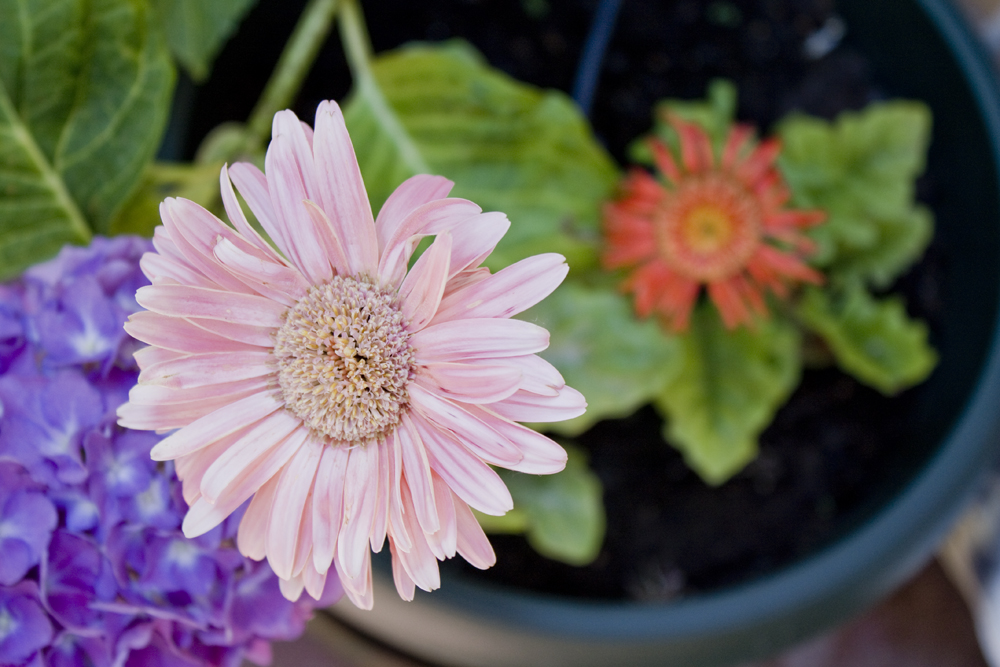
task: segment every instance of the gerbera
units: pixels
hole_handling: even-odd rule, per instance
[[[607,205],[603,222],[607,246],[602,258],[606,268],[633,268],[622,288],[634,294],[636,310],[643,318],[656,310],[672,330],[683,331],[703,285],[727,327],[751,323],[754,315],[767,316],[764,290],[784,298],[795,281],[820,283],[823,277],[802,260],[814,247],[801,230],[824,220],[824,212],[785,209],[790,193],[774,163],[780,151],[779,141],[772,139],[756,144],[751,127],[737,124],[730,132],[717,159],[708,135],[701,127],[672,115],[668,118],[679,138],[679,162],[664,143],[654,138],[650,142],[663,183],[641,169],[632,171],[623,183],[623,197]]]
[[[207,532],[252,497],[239,527],[238,546],[245,555],[270,561],[286,596],[319,595],[333,563],[348,596],[360,607],[372,607],[370,557],[388,538],[397,590],[404,599],[439,586],[438,561],[458,553],[478,568],[491,567],[496,557],[469,507],[497,516],[512,508],[511,496],[491,465],[544,475],[562,470],[567,456],[559,445],[516,421],[558,421],[583,413],[585,402],[538,353],[548,345],[548,332],[534,324],[509,318],[543,299],[563,280],[568,270],[563,257],[552,254],[530,257],[494,274],[480,266],[510,226],[503,213],[484,213],[472,202],[447,196],[453,183],[439,176],[418,175],[401,184],[374,219],[342,113],[334,102],[322,102],[316,112],[315,133],[289,110],[276,113],[264,171],[240,162],[220,174],[222,199],[233,229],[193,202],[170,198],[161,205],[162,225],[141,265],[153,285],[138,290],[137,302],[148,310],[132,316],[126,330],[151,346],[135,354],[142,372],[118,418],[125,427],[175,432],[152,449],[155,460],[174,460],[190,508],[182,528],[189,537]],[[233,190],[234,182],[277,250],[249,225]],[[408,267],[419,240],[430,235],[435,241]]]

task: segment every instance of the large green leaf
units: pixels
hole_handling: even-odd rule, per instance
[[[568,385],[582,392],[588,401],[587,413],[571,420],[540,426],[545,429],[568,435],[576,435],[600,420],[627,416],[659,395],[665,385],[677,372],[682,362],[680,345],[676,337],[666,333],[654,320],[640,321],[635,318],[631,304],[626,298],[611,288],[593,287],[567,282],[547,298],[520,317],[539,324],[550,331],[550,347],[540,354],[561,372]]]
[[[9,277],[31,264],[51,256],[66,242],[85,242],[93,231],[105,232],[115,212],[132,190],[158,145],[168,113],[174,73],[167,50],[144,0],[0,0],[0,276]]]
[[[931,237],[933,224],[930,212],[914,203],[914,180],[924,169],[926,149],[929,141],[931,118],[927,106],[916,102],[897,101],[870,105],[864,111],[844,113],[833,123],[802,115],[793,115],[779,124],[777,132],[784,144],[779,163],[793,193],[793,205],[804,208],[819,208],[828,212],[828,221],[809,231],[819,246],[813,262],[830,272],[834,280],[862,279],[877,287],[886,287],[921,255]]]
[[[570,99],[560,92],[542,90],[519,82],[490,67],[465,43],[451,42],[441,46],[413,45],[380,56],[372,63],[376,85],[358,85],[344,111],[372,203],[376,211],[400,181],[422,171],[444,175],[457,183],[452,195],[470,199],[486,209],[504,211],[512,221],[511,229],[487,263],[494,269],[543,250],[564,253],[574,268],[594,263],[600,204],[609,196],[619,177],[615,166],[593,136],[587,122]]]
[[[239,22],[257,0],[150,0],[158,13],[161,25],[170,48],[176,58],[188,71],[195,80],[200,81],[207,77],[214,59],[225,42],[234,32]]]
[[[924,380],[936,365],[937,355],[927,342],[928,331],[925,323],[908,318],[902,299],[895,296],[880,300],[874,299],[862,285],[853,284],[835,292],[813,288],[807,291],[799,306],[799,315],[806,324],[826,341],[842,369],[885,394],[890,395]]]
[[[693,312],[690,330],[682,338],[684,363],[678,374],[666,387],[656,403],[667,419],[664,434],[668,441],[682,452],[688,465],[710,484],[720,484],[744,467],[757,454],[757,438],[796,386],[800,375],[800,335],[797,328],[779,318],[757,323],[756,330],[743,327],[731,331],[725,329],[715,309],[703,302]]]
[[[552,475],[530,475],[504,470],[498,471],[510,490],[515,508],[500,518],[475,512],[486,533],[525,533],[529,544],[543,556],[578,566],[587,565],[598,555],[605,533],[605,519],[602,484],[588,466],[585,453],[577,448],[567,444],[568,461],[565,470]]]

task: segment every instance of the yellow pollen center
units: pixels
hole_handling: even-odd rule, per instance
[[[380,437],[395,427],[408,403],[407,387],[414,374],[414,355],[408,343],[409,337],[394,293],[361,280],[337,276],[327,283],[312,287],[302,299],[287,311],[285,322],[276,334],[274,352],[278,367],[278,379],[286,407],[313,430],[335,442],[358,444]]]
[[[694,208],[688,212],[681,224],[682,228],[681,232],[688,247],[695,252],[708,254],[717,252],[728,244],[733,234],[733,224],[726,212],[712,205],[702,205]]]

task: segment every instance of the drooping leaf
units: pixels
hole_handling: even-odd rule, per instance
[[[655,320],[640,321],[636,319],[629,301],[612,288],[596,287],[567,282],[547,298],[519,317],[539,324],[550,331],[550,347],[540,354],[561,372],[568,385],[582,392],[588,401],[588,410],[575,419],[539,426],[566,435],[576,435],[600,420],[627,416],[659,395],[665,385],[678,371],[682,362],[680,345],[677,338],[665,332]]]
[[[605,534],[605,518],[601,482],[588,467],[585,453],[572,445],[564,445],[569,454],[566,469],[553,475],[530,475],[504,470],[498,471],[510,490],[515,508],[501,518],[476,513],[485,531],[496,533],[525,533],[529,543],[540,555],[573,565],[580,566],[590,563],[598,555]]]
[[[923,171],[930,132],[931,116],[926,106],[917,102],[896,101],[869,105],[863,112],[845,112],[833,123],[802,115],[793,115],[779,124],[777,131],[784,145],[779,164],[793,192],[793,205],[804,208],[820,208],[828,212],[828,220],[809,232],[819,245],[812,262],[829,271],[835,281],[861,279],[877,287],[886,287],[922,254],[932,234],[933,221],[929,210],[914,203],[914,180]]]
[[[487,210],[502,210],[512,221],[511,229],[487,263],[494,269],[543,250],[564,253],[574,268],[594,263],[600,205],[618,181],[618,172],[572,101],[559,91],[545,91],[516,81],[489,67],[471,47],[460,41],[437,46],[421,45],[407,47],[379,56],[372,64],[378,91],[362,86],[354,90],[344,112],[375,211],[400,182],[422,169],[456,181],[452,196],[469,198]],[[382,105],[373,96],[380,93],[388,104]]]
[[[925,380],[936,365],[937,355],[928,343],[928,331],[926,325],[909,317],[901,298],[894,296],[879,300],[873,298],[863,286],[856,283],[834,292],[813,288],[807,291],[799,306],[799,314],[805,324],[823,338],[829,346],[841,368],[863,382],[889,396]]]
[[[737,105],[737,89],[731,81],[724,79],[714,79],[708,83],[705,100],[666,99],[657,103],[653,113],[653,128],[651,134],[666,142],[670,146],[676,149],[680,141],[667,119],[670,114],[675,114],[685,120],[696,123],[707,131],[716,147],[721,147],[734,121]],[[641,137],[630,144],[628,150],[630,159],[640,164],[653,165],[653,157],[645,137]]]
[[[800,375],[800,335],[797,328],[776,316],[769,321],[759,322],[756,330],[741,327],[730,331],[725,329],[714,308],[703,302],[693,311],[690,329],[681,338],[684,363],[676,377],[668,383],[656,403],[666,418],[664,437],[682,452],[688,465],[710,484],[720,484],[743,468],[757,454],[757,438],[796,386]]]
[[[105,233],[113,216],[132,190],[160,141],[169,108],[174,75],[168,52],[144,0],[40,0],[30,3],[0,0],[0,247],[0,275],[7,277],[56,253],[65,242],[85,242],[94,231]]]
[[[256,4],[257,0],[150,0],[158,13],[159,21],[173,55],[196,81],[204,80],[209,74],[214,59],[227,39],[233,34],[244,15]]]

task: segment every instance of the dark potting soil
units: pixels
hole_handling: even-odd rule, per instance
[[[482,574],[456,558],[443,566],[495,582],[568,596],[662,600],[747,580],[809,554],[861,521],[906,471],[903,465],[919,388],[888,399],[834,369],[805,371],[802,383],[761,438],[761,455],[736,477],[718,488],[707,487],[660,437],[661,419],[649,406],[627,419],[602,422],[578,439],[603,485],[608,529],[601,553],[593,564],[579,569],[539,557],[521,537],[491,536],[498,564]],[[892,94],[874,82],[867,59],[851,43],[850,24],[842,41],[836,39],[842,24],[833,0],[623,0],[613,36],[605,55],[591,115],[596,134],[620,164],[626,165],[626,145],[650,129],[652,106],[663,97],[703,98],[709,80],[720,76],[735,81],[739,92],[738,118],[764,129],[793,109],[828,118]],[[494,66],[523,81],[570,92],[597,2],[593,0],[432,0],[404,3],[393,0],[366,0],[363,4],[376,52],[415,40],[435,41],[460,36],[474,44]],[[288,34],[303,2],[262,0],[217,62],[211,79],[197,94],[186,150],[191,154],[202,136],[219,122],[246,117],[258,93],[244,81],[248,72],[268,72],[281,46],[274,36]],[[933,244],[922,262],[897,284],[913,315],[928,320],[934,340],[941,311],[938,287],[946,260]],[[295,105],[300,117],[311,118],[319,99],[342,99],[351,84],[336,37],[325,46]],[[934,205],[933,162],[919,184],[920,199]]]

